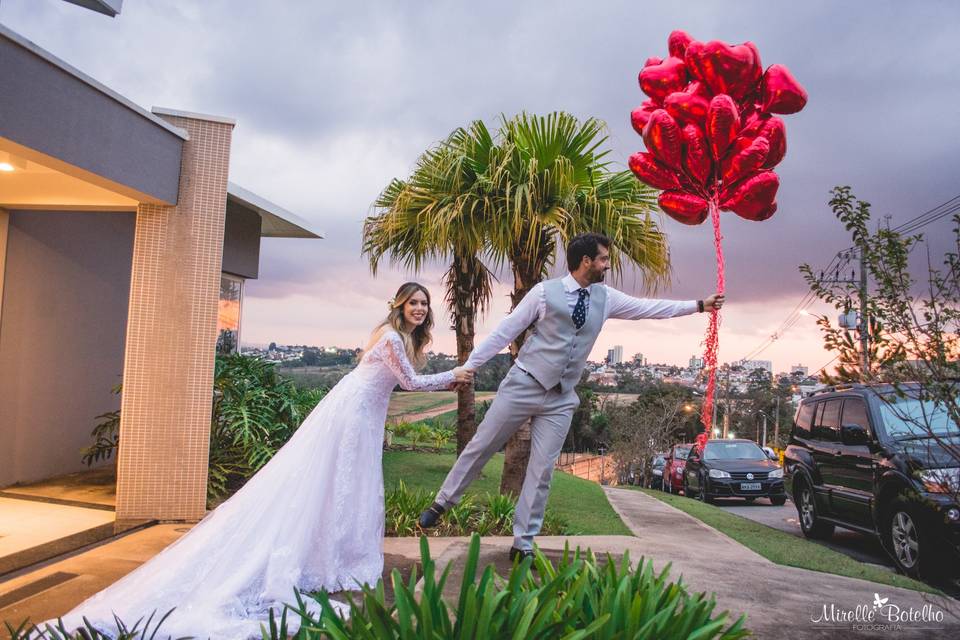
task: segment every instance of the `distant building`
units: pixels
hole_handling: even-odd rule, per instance
[[[696,356],[691,356],[690,360],[689,358],[688,368],[693,371],[699,371],[703,368],[704,364],[704,359]]]
[[[808,374],[808,367],[799,364],[797,365],[793,365],[790,370],[790,376],[797,376],[802,378],[806,378]]]
[[[621,364],[623,360],[623,349],[622,345],[615,345],[612,349],[608,350],[607,356],[607,360],[608,364]]]
[[[772,361],[766,360],[742,360],[737,363],[747,373],[754,371],[756,369],[763,369],[772,376]]]

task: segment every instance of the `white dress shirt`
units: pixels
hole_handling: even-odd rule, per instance
[[[473,350],[464,366],[469,369],[476,370],[501,351],[534,322],[540,320],[546,312],[546,294],[542,283],[537,283],[517,305],[514,310],[499,323],[492,333]],[[691,314],[697,311],[697,300],[682,301],[636,298],[603,284],[593,286],[605,286],[607,293],[603,319],[613,318],[633,320],[649,318],[660,319]],[[562,280],[571,315],[576,304],[581,286],[569,273]],[[590,310],[589,292],[585,298],[588,314]],[[523,370],[523,364],[518,360],[516,364]]]

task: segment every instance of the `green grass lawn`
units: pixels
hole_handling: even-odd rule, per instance
[[[548,508],[568,523],[571,535],[632,535],[611,507],[600,485],[560,472],[555,472]],[[402,479],[410,489],[423,488],[430,491],[437,491],[456,458],[453,453],[432,453],[401,451],[384,451],[384,463],[385,487],[388,492]],[[481,475],[470,488],[469,493],[498,493],[503,463],[503,454],[497,454],[489,461]]]
[[[695,517],[766,558],[778,564],[868,580],[874,582],[926,592],[939,594],[940,591],[931,586],[896,573],[864,563],[817,543],[725,511],[715,506],[681,496],[644,488],[626,487],[641,491]]]

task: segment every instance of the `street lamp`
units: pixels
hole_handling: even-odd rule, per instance
[[[760,410],[755,410],[754,414],[758,413],[762,415],[763,419],[762,442],[760,447],[766,447],[766,443],[767,423],[768,415],[764,411]]]

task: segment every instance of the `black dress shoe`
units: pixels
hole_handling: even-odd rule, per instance
[[[511,547],[509,555],[511,561],[521,562],[525,559],[529,557],[534,557],[534,553],[533,550],[520,549],[515,547]]]
[[[421,528],[426,529],[432,528],[436,526],[445,510],[443,506],[435,502],[428,509],[421,513],[419,520],[419,524]]]

